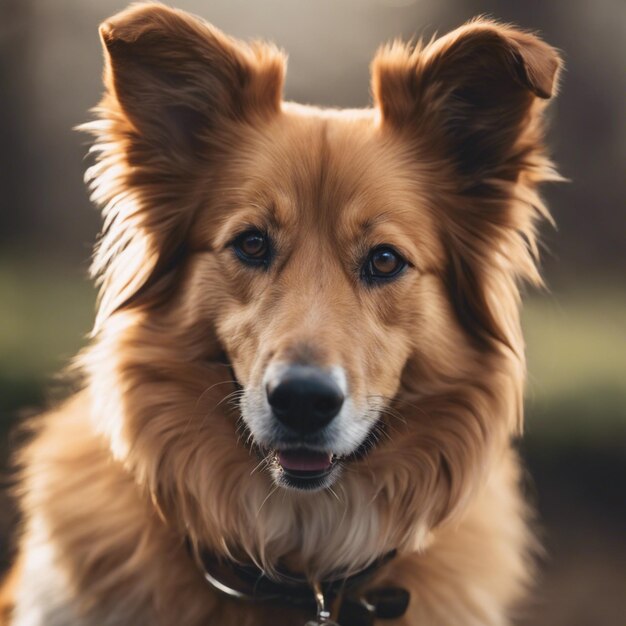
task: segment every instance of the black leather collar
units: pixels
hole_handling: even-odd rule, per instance
[[[273,579],[254,564],[241,564],[228,559],[220,558],[208,551],[194,548],[188,540],[189,552],[211,587],[222,594],[240,601],[301,608],[312,613],[320,611],[320,603],[327,608],[334,605],[334,614],[338,615],[339,624],[350,626],[371,626],[375,619],[395,619],[406,613],[410,597],[409,591],[396,587],[378,587],[361,594],[358,588],[364,585],[382,567],[396,556],[395,550],[384,555],[362,570],[350,576],[338,574],[318,583],[314,583],[285,570],[280,570]]]

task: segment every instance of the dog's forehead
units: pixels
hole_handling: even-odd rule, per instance
[[[259,228],[295,246],[305,242],[355,250],[382,244],[395,245],[423,267],[439,267],[445,256],[441,234],[438,174],[426,156],[418,154],[419,148],[403,135],[381,127],[373,110],[325,110],[297,105],[288,107],[270,120],[239,127],[231,137],[232,143],[212,173],[201,179],[200,185],[208,196],[202,203],[204,210],[196,212],[190,245],[199,248],[221,249],[247,228]]]
[[[435,238],[435,228],[428,191],[429,187],[410,144],[398,137],[381,129],[372,110],[323,110],[312,107],[291,105],[272,121],[252,131],[231,165],[227,166],[225,178],[230,186],[228,193],[220,194],[229,207],[227,211],[240,210],[247,215],[256,210],[265,215],[271,210],[272,218],[284,228],[329,226],[336,232],[377,228],[386,224],[394,224]],[[237,181],[237,187],[233,190],[232,181]]]

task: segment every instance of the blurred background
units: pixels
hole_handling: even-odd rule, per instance
[[[626,3],[622,0],[516,1],[440,0],[177,0],[176,6],[201,15],[229,33],[242,38],[260,37],[274,40],[290,53],[286,98],[329,106],[366,106],[369,102],[368,64],[379,44],[400,35],[406,38],[445,32],[477,14],[488,14],[539,32],[563,52],[566,64],[560,96],[551,108],[550,146],[561,171],[571,182],[544,188],[559,229],[545,229],[544,271],[550,291],[527,294],[524,320],[528,344],[529,370],[526,437],[520,447],[529,468],[527,492],[539,511],[537,527],[546,549],[534,599],[521,611],[519,626],[617,626],[626,623],[626,166]],[[88,200],[82,181],[87,139],[71,129],[88,118],[101,93],[101,53],[97,33],[98,22],[127,5],[124,0],[0,0],[0,460],[6,477],[7,460],[18,442],[13,427],[18,417],[36,412],[50,402],[56,385],[54,377],[83,343],[92,322],[95,294],[85,275],[100,219]],[[6,494],[0,501],[0,559],[6,564],[16,515]]]

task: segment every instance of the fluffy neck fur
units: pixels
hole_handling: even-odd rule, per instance
[[[196,343],[186,332],[163,339],[168,320],[133,312],[116,316],[82,360],[88,374],[92,424],[110,445],[111,454],[122,466],[151,506],[180,537],[188,533],[195,542],[236,558],[251,560],[270,573],[284,562],[314,578],[323,578],[336,571],[357,571],[391,549],[406,551],[425,549],[433,526],[459,518],[508,446],[508,432],[517,419],[522,385],[517,357],[498,357],[494,364],[484,361],[485,379],[469,384],[435,385],[428,395],[421,388],[399,400],[398,409],[410,419],[429,416],[419,429],[415,424],[402,436],[402,423],[394,424],[394,444],[380,442],[375,455],[354,466],[348,465],[336,489],[310,494],[276,490],[263,464],[235,433],[239,426],[237,410],[224,403],[232,384],[224,365],[195,362],[192,352],[184,352],[182,342]]]

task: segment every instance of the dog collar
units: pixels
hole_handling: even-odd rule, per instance
[[[372,626],[375,619],[394,619],[402,616],[406,612],[410,598],[409,591],[398,587],[377,587],[360,594],[357,589],[371,579],[376,572],[396,556],[395,550],[384,555],[362,570],[350,576],[334,575],[325,580],[313,582],[285,570],[278,571],[276,577],[270,578],[265,571],[253,564],[241,564],[229,559],[220,558],[209,551],[195,548],[188,540],[187,544],[190,553],[209,585],[219,593],[243,602],[248,602],[297,607],[316,613],[316,621],[309,621],[305,626],[338,626],[342,624],[350,626]],[[337,616],[337,622],[331,620],[331,613]]]

